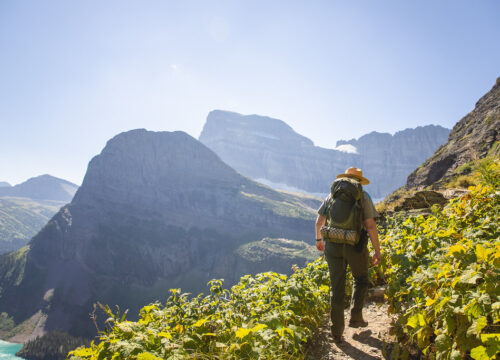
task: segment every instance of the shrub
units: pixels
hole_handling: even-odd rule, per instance
[[[164,307],[157,303],[146,306],[140,311],[140,319],[136,322],[128,321],[113,312],[107,307],[103,307],[109,317],[108,322],[111,326],[108,330],[100,334],[99,344],[92,343],[90,347],[81,347],[70,353],[71,359],[206,359],[301,359],[304,355],[304,344],[318,325],[328,306],[329,287],[328,268],[325,261],[319,259],[302,269],[298,269],[289,277],[272,272],[259,274],[254,277],[249,275],[242,277],[239,283],[228,290],[222,289],[222,280],[209,281],[210,295],[206,296],[201,295],[188,300],[188,294],[181,294],[179,289],[171,290],[172,294]]]
[[[386,294],[390,305],[390,311],[396,315],[396,334],[402,344],[418,346],[426,357],[433,359],[460,359],[470,357],[477,359],[495,359],[500,350],[500,243],[499,235],[500,196],[493,184],[497,184],[499,175],[491,173],[491,163],[481,170],[483,184],[470,188],[470,193],[453,200],[442,210],[434,208],[431,217],[416,216],[405,219],[398,217],[391,219],[386,234],[381,241],[386,254],[382,265],[388,282]]]

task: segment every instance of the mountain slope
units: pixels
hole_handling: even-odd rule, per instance
[[[433,184],[437,186],[448,179],[470,172],[472,167],[468,165],[489,155],[498,159],[500,152],[499,142],[500,138],[500,78],[498,78],[494,87],[476,103],[475,109],[465,116],[453,127],[447,143],[438,149],[425,163],[410,174],[407,180],[406,188],[422,188]]]
[[[293,188],[312,193],[326,193],[336,175],[351,166],[359,166],[373,182],[366,188],[374,198],[381,198],[404,184],[408,174],[434,152],[447,138],[449,130],[438,126],[425,126],[398,132],[394,135],[374,132],[363,136],[357,140],[338,141],[335,149],[327,149],[315,146],[311,140],[294,132],[292,128],[280,120],[254,115],[246,116],[230,112],[217,110],[211,112],[200,136],[200,140],[214,151],[227,163],[243,174],[259,181],[277,186]]]
[[[26,245],[31,238],[36,234],[66,202],[49,201],[45,200],[33,200],[25,198],[6,197],[0,199],[0,254],[16,250]]]
[[[66,203],[70,202],[78,187],[78,186],[70,182],[48,175],[44,175],[35,177],[15,186],[11,186],[7,183],[0,183],[0,254],[15,250],[25,246],[28,242],[47,222]]]
[[[78,188],[78,186],[68,181],[45,174],[37,177],[31,178],[20,184],[13,186],[8,186],[0,187],[0,197],[11,196],[29,198],[35,200],[49,200],[67,202],[71,201],[72,198]]]
[[[157,300],[164,301],[170,288],[182,286],[183,290],[196,292],[206,290],[205,283],[212,278],[223,278],[229,286],[246,273],[265,270],[288,271],[293,263],[302,264],[311,257],[303,251],[296,252],[284,251],[285,256],[264,256],[258,264],[240,255],[249,253],[238,248],[265,237],[309,240],[314,226],[314,212],[300,197],[275,191],[243,177],[220,160],[213,152],[184,132],[152,132],[136,130],[120,134],[109,141],[101,153],[90,161],[86,175],[72,202],[61,209],[30,243],[29,248],[4,256],[0,261],[10,264],[0,267],[0,306],[18,327],[12,332],[4,331],[3,337],[11,337],[17,331],[24,329],[14,340],[20,340],[55,329],[63,329],[75,335],[91,336],[95,331],[88,315],[96,301],[131,309],[134,314],[145,303]],[[269,247],[286,246],[286,242],[272,241],[258,247],[259,251],[270,251]],[[297,248],[297,244],[291,241],[290,248]]]

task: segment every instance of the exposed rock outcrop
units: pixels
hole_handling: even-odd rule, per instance
[[[404,130],[393,135],[373,132],[355,140],[337,142],[335,149],[327,149],[315,146],[311,140],[297,133],[283,121],[266,117],[254,115],[244,116],[236,113],[216,110],[211,112],[199,139],[214,151],[227,163],[246,176],[277,186],[293,188],[311,193],[327,193],[332,181],[336,175],[345,171],[350,166],[359,166],[373,183],[367,186],[367,191],[375,198],[381,198],[404,184],[408,174],[436,150],[447,138],[449,130],[438,126],[429,126]]]
[[[445,198],[442,193],[436,191],[428,190],[423,190],[416,192],[410,196],[404,198],[403,201],[394,208],[395,211],[407,211],[412,210],[429,208],[434,205],[438,205],[442,207],[449,201]]]
[[[314,227],[314,210],[303,202],[301,197],[276,191],[245,178],[221,161],[218,156],[202,144],[183,132],[151,132],[144,130],[135,130],[118,135],[109,141],[101,154],[91,160],[83,183],[70,204],[64,207],[30,242],[29,247],[0,258],[0,308],[17,324],[35,322],[45,331],[63,329],[74,335],[91,336],[95,330],[89,318],[93,303],[97,301],[130,309],[130,314],[136,314],[141,306],[156,300],[165,301],[171,288],[181,287],[186,291],[206,291],[206,282],[213,278],[224,278],[227,287],[237,281],[244,274],[290,267],[295,263],[304,264],[307,256],[288,256],[291,252],[286,250],[281,258],[278,252],[272,252],[272,261],[250,262],[237,251],[246,243],[260,240],[265,237],[309,240]],[[266,251],[266,246],[260,246],[258,251]]]
[[[343,171],[358,158],[355,154],[348,154],[338,151],[316,147],[311,140],[298,134],[289,126],[281,120],[255,115],[244,116],[236,113],[216,110],[209,113],[206,123],[200,136],[200,141],[217,153],[221,159],[241,173],[254,179],[265,179],[275,183],[280,183],[312,193],[326,193],[334,176]]]
[[[456,176],[460,171],[460,167],[483,158],[489,154],[496,158],[500,157],[500,147],[498,143],[500,139],[500,77],[493,88],[476,103],[475,109],[465,116],[453,127],[447,143],[440,147],[425,163],[410,174],[406,184],[408,188],[421,188],[432,185],[438,187],[441,182],[452,176]],[[468,171],[466,166],[463,171]]]

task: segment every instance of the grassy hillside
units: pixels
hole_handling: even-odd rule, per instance
[[[0,198],[0,254],[12,251],[20,248],[26,244],[48,221],[59,209],[65,203],[53,201],[40,201],[24,198],[8,197]]]

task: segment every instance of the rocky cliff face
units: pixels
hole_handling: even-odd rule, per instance
[[[51,176],[47,174],[32,178],[20,184],[11,187],[8,183],[7,186],[0,186],[0,197],[10,196],[11,197],[23,197],[35,200],[50,200],[55,201],[70,202],[78,188],[77,185],[65,180]]]
[[[360,155],[359,163],[364,172],[369,176],[372,181],[369,191],[373,192],[373,196],[381,198],[403,185],[408,175],[443,143],[445,143],[450,131],[440,126],[430,125],[422,127],[418,127],[414,129],[407,129],[397,132],[393,135],[382,133],[373,132],[363,136],[356,140],[344,141],[337,142],[337,147],[348,145],[355,147]]]
[[[30,242],[28,247],[0,258],[0,309],[8,314],[25,336],[57,329],[66,330],[72,334],[90,336],[95,331],[88,315],[95,301],[130,309],[132,314],[145,304],[156,300],[165,301],[171,288],[180,287],[191,292],[206,291],[205,285],[211,278],[224,278],[227,285],[234,283],[243,274],[260,271],[289,269],[293,263],[304,263],[307,259],[303,256],[283,257],[280,261],[251,263],[241,255],[240,247],[265,237],[309,240],[313,231],[314,211],[300,197],[275,191],[243,177],[223,162],[205,146],[185,133],[152,132],[135,130],[117,136],[109,141],[101,154],[91,160],[84,181],[71,203],[63,208]]]
[[[280,120],[254,115],[245,116],[235,113],[217,110],[210,113],[200,137],[201,141],[213,150],[227,163],[243,174],[252,178],[313,193],[327,193],[334,177],[350,166],[359,166],[373,183],[366,188],[374,198],[381,198],[405,183],[408,174],[446,141],[449,131],[439,126],[429,126],[405,130],[392,135],[373,132],[356,140],[339,141],[335,149],[327,149],[315,146],[312,141],[294,132],[292,128]]]
[[[497,158],[500,156],[500,148],[498,144],[500,137],[500,77],[496,82],[495,86],[476,103],[475,109],[458,122],[451,131],[448,142],[441,147],[421,166],[409,175],[406,184],[408,188],[421,188],[431,185],[439,186],[439,183],[449,177],[459,175],[461,168],[468,163],[476,161],[490,155]]]
[[[223,111],[213,111],[207,116],[207,121],[200,136],[200,141],[213,150],[228,164],[244,175],[256,179],[265,179],[271,182],[284,184],[313,193],[326,193],[334,175],[345,170],[357,156],[315,147],[312,141],[294,132],[292,128],[280,120],[254,115],[245,116],[235,113]]]

